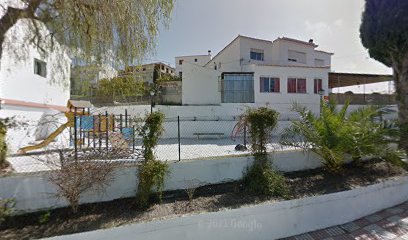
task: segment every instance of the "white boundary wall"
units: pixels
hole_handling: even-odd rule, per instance
[[[165,238],[169,240],[184,239],[274,239],[291,236],[348,222],[398,204],[408,200],[408,177],[401,177],[396,179],[347,191],[307,198],[278,202],[271,202],[235,209],[216,212],[199,214],[137,224],[128,225],[114,228],[57,237],[51,239],[96,239],[100,240],[107,239],[144,239],[144,240]]]
[[[242,177],[243,173],[252,162],[253,156],[231,156],[233,157],[205,160],[196,160],[176,162],[170,162],[170,174],[165,181],[165,190],[171,190],[184,189],[189,187],[193,184],[197,186],[227,182],[238,180]],[[68,206],[67,202],[55,198],[56,188],[48,180],[48,176],[49,172],[40,172],[33,174],[18,174],[6,177],[0,178],[0,198],[14,198],[16,202],[16,213],[33,212],[35,211]],[[106,190],[104,194],[93,191],[86,192],[81,198],[81,203],[88,203],[106,201],[122,198],[135,196],[138,183],[136,167],[125,167],[116,169],[114,180]],[[317,168],[322,165],[315,153],[305,154],[299,151],[282,151],[273,154],[273,165],[275,169],[286,172]]]

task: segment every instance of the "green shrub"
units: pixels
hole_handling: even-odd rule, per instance
[[[144,163],[139,169],[140,170],[139,175],[139,183],[138,187],[137,200],[139,207],[144,208],[149,207],[149,196],[151,195],[153,187],[156,187],[156,191],[158,195],[160,200],[161,200],[164,183],[165,176],[169,173],[169,168],[167,163],[156,160],[151,160]]]
[[[167,163],[155,159],[154,153],[153,151],[157,144],[163,132],[163,128],[164,114],[157,111],[146,116],[143,125],[138,127],[138,131],[143,141],[143,152],[144,160],[139,169],[138,180],[139,178],[138,190],[136,198],[138,204],[140,208],[145,208],[149,206],[149,197],[151,194],[154,187],[155,187],[161,201],[161,199],[165,177],[169,172],[169,168]]]
[[[272,131],[274,130],[277,125],[278,120],[279,116],[279,113],[271,109],[264,107],[256,109],[251,109],[247,110],[243,117],[245,120],[245,124],[248,126],[248,130],[251,143],[252,151],[255,153],[266,153],[266,146],[271,136]]]
[[[325,167],[331,172],[338,172],[342,170],[347,155],[349,155],[355,163],[359,163],[363,157],[380,158],[395,163],[397,162],[404,165],[400,157],[399,151],[391,148],[389,144],[397,139],[397,131],[385,123],[378,120],[379,116],[384,113],[380,107],[372,106],[363,107],[356,110],[347,115],[348,102],[338,111],[334,99],[330,99],[329,103],[322,103],[321,113],[319,117],[315,115],[305,107],[294,103],[293,110],[300,115],[300,120],[293,121],[290,127],[284,130],[280,142],[283,145],[297,147],[307,151],[311,151],[320,156]]]
[[[253,165],[248,168],[243,177],[242,181],[247,191],[255,194],[268,196],[287,197],[288,195],[284,177],[277,172],[273,171],[271,163],[267,160],[267,150],[266,146],[270,139],[271,135],[277,124],[279,116],[279,113],[271,109],[264,107],[256,109],[248,109],[242,117],[247,125],[251,144],[251,149],[255,159]]]
[[[15,203],[14,199],[6,198],[8,199],[0,199],[0,226],[6,219],[6,218],[10,216],[14,210]]]
[[[39,224],[44,224],[48,222],[49,222],[50,216],[51,215],[50,211],[45,212],[44,214],[40,215],[38,220]]]
[[[0,170],[5,164],[7,152],[6,136],[7,130],[7,125],[2,121],[4,120],[0,120]]]
[[[267,159],[266,155],[262,154],[262,155],[255,156],[255,161],[253,165],[247,169],[242,181],[247,191],[253,194],[266,196],[271,197],[271,196],[287,198],[289,195],[288,189],[285,180],[284,176],[273,170],[271,164]]]

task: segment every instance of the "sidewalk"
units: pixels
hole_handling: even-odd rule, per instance
[[[380,239],[393,240],[408,240],[408,201],[402,204],[376,213],[345,224],[311,232],[283,239],[288,240],[314,240],[318,239],[331,240],[347,240],[351,239],[362,240],[376,240]]]

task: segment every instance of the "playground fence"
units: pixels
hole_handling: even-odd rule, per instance
[[[164,125],[164,132],[155,150],[156,158],[163,161],[178,161],[190,159],[207,158],[215,158],[233,155],[249,153],[247,144],[249,140],[246,127],[241,120],[240,116],[200,116],[186,117],[178,116],[165,118]],[[127,155],[117,151],[119,142],[123,145],[120,149],[127,149],[128,156],[124,158],[141,160],[142,144],[142,139],[137,132],[137,127],[144,123],[140,120],[128,115],[126,110],[124,114],[114,115],[108,113],[90,116],[78,116],[73,127],[70,130],[70,142],[73,147],[75,160],[82,155],[77,153],[91,150],[95,152],[104,153],[110,155],[117,154],[122,157]],[[281,130],[290,124],[290,120],[295,118],[286,116],[279,121]]]

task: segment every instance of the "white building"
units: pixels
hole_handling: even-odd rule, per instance
[[[51,45],[51,38],[49,32],[44,25],[38,23],[39,30],[42,37],[41,47],[46,51],[44,53],[28,41],[32,39],[33,34],[30,20],[22,19],[17,22],[6,34],[5,41],[2,46],[3,52],[0,61],[0,118],[13,118],[17,126],[12,126],[8,129],[6,142],[7,141],[9,153],[14,153],[20,148],[33,143],[39,138],[38,133],[44,127],[50,131],[56,128],[61,124],[67,121],[63,114],[60,113],[67,110],[66,106],[67,102],[70,97],[70,70],[71,60],[67,53],[66,49],[55,41]],[[56,121],[47,125],[41,125],[39,120],[46,115],[52,115]],[[24,5],[23,1],[13,1],[6,2],[8,4],[18,8]],[[4,14],[4,9],[0,9],[0,16]],[[62,138],[58,138],[55,143],[62,142]]]
[[[0,64],[0,96],[2,109],[9,109],[24,110],[24,111],[49,109],[64,110],[70,95],[70,67],[71,61],[64,48],[54,41],[53,48],[49,47],[51,43],[48,32],[44,26],[40,31],[45,38],[44,46],[47,52],[43,53],[36,47],[31,44],[27,44],[30,34],[29,20],[19,20],[6,34],[6,39],[3,45],[3,53]]]
[[[191,63],[199,66],[203,66],[207,64],[211,59],[211,51],[209,50],[207,55],[198,55],[184,56],[180,56],[175,58],[175,64],[176,68],[175,69],[176,75],[182,78],[183,69],[183,65],[184,61],[187,63]]]
[[[316,50],[317,46],[312,40],[306,42],[284,37],[271,41],[252,38],[239,35],[215,56],[202,66],[193,61],[191,57],[183,57],[182,68],[182,105],[225,105],[229,104],[262,105],[267,105],[279,111],[287,112],[294,101],[307,105],[315,112],[319,112],[320,100],[319,90],[324,90],[324,95],[328,96],[328,77],[330,70],[332,53]],[[181,58],[176,57],[176,67]]]

